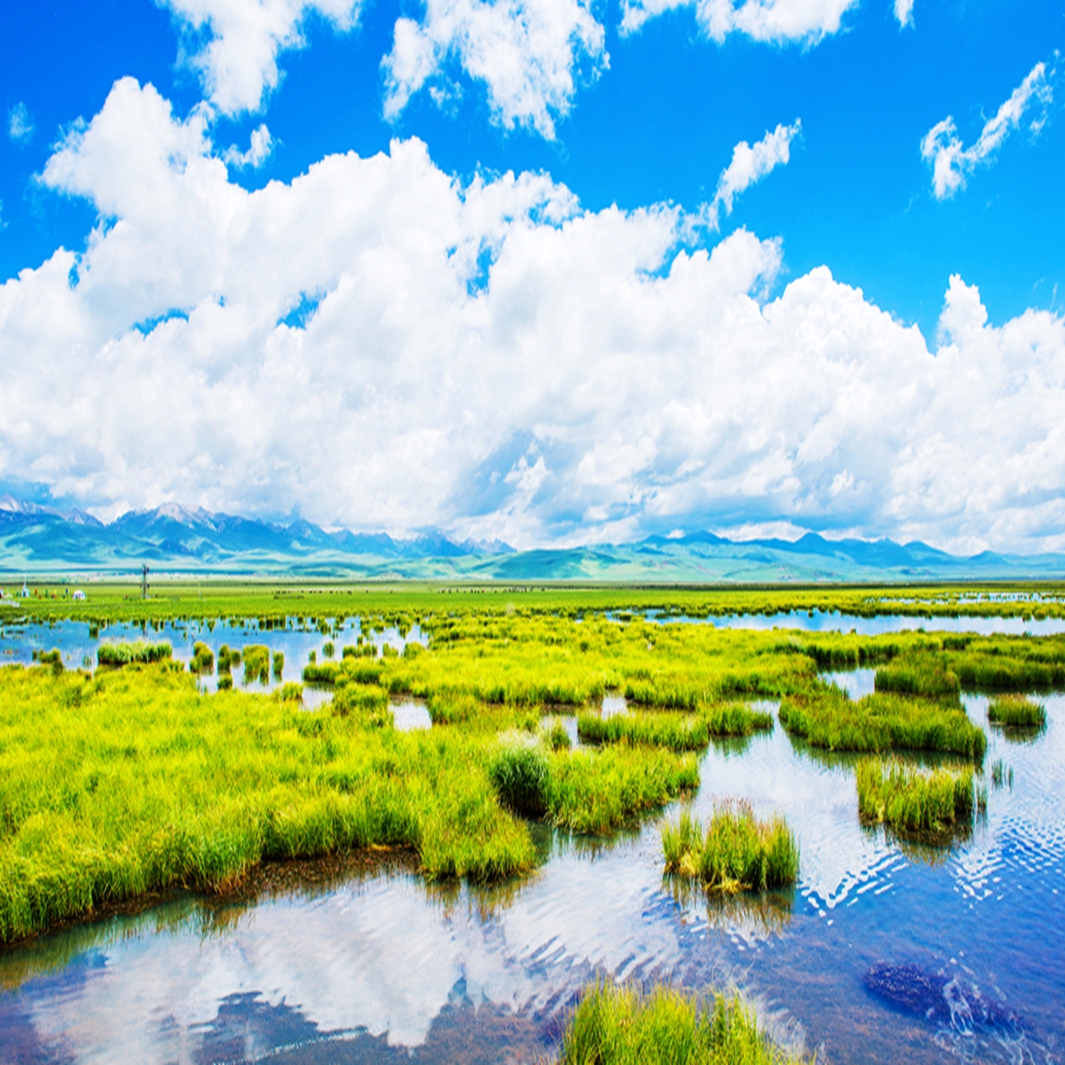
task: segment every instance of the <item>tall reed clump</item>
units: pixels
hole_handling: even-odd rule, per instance
[[[1013,695],[1000,695],[990,699],[988,707],[988,720],[993,724],[1006,727],[1036,729],[1046,727],[1046,714],[1045,705],[1037,702],[1024,695],[1015,694]]]
[[[854,702],[837,686],[821,685],[806,693],[787,697],[782,701],[779,712],[780,721],[788,731],[807,740],[812,746],[841,751],[882,752],[907,749],[941,751],[982,760],[987,742],[984,731],[971,722],[962,708],[945,702],[878,692]]]
[[[758,1028],[755,1014],[738,997],[715,994],[707,997],[661,985],[646,993],[598,979],[587,987],[565,1031],[559,1055],[559,1065],[749,1065],[798,1065],[803,1059],[772,1043]]]
[[[135,642],[107,643],[98,646],[97,659],[99,666],[107,668],[119,668],[132,664],[148,664],[170,659],[172,654],[172,646],[168,643],[151,643],[144,641]]]
[[[766,889],[791,886],[797,881],[799,869],[799,853],[798,844],[783,818],[778,815],[766,820],[756,819],[748,803],[736,802],[717,808],[706,828],[686,810],[677,823],[662,826],[662,843],[667,873],[701,879],[708,887],[729,891]]]
[[[906,764],[899,760],[862,759],[858,764],[856,772],[860,819],[867,824],[884,824],[896,830],[906,832],[942,832],[961,822],[971,822],[974,805],[974,775],[971,767],[941,767],[930,771]]]

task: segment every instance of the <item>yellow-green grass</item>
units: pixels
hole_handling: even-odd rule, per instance
[[[773,726],[773,716],[740,703],[704,707],[696,714],[665,712],[618,714],[604,719],[599,713],[585,712],[578,715],[578,736],[584,743],[597,744],[626,742],[666,747],[677,751],[698,750],[706,747],[712,737],[749,735],[756,730],[770,730]]]
[[[549,756],[550,771],[548,782],[547,806],[550,817],[556,825],[581,833],[604,833],[625,823],[636,813],[656,808],[699,786],[698,765],[694,754],[678,755],[659,748],[616,744],[594,752],[585,750],[559,751]]]
[[[952,828],[959,823],[971,823],[974,805],[974,774],[971,766],[941,767],[929,770],[906,764],[899,760],[862,759],[857,765],[856,772],[860,819],[866,824],[882,824],[901,832],[941,832]]]
[[[270,696],[229,690],[210,697],[197,692],[195,678],[166,664],[87,674],[18,667],[0,668],[0,942],[16,939],[87,914],[102,905],[177,886],[213,890],[237,882],[258,862],[382,846],[412,848],[429,878],[461,876],[482,881],[530,870],[537,857],[527,825],[502,804],[488,771],[499,743],[492,732],[450,729],[403,733],[392,729],[384,689],[353,685],[338,691],[334,706],[307,713],[288,688]],[[545,810],[554,822],[581,831],[602,831],[699,783],[695,761],[653,748],[618,747],[599,752],[551,753]]]
[[[1045,705],[1023,695],[1014,694],[993,697],[989,700],[988,711],[988,720],[993,724],[1006,727],[1036,729],[1046,727],[1046,712]]]
[[[747,803],[730,803],[716,809],[706,827],[685,810],[676,824],[665,824],[662,829],[662,845],[667,873],[698,879],[711,888],[727,891],[760,890],[792,886],[798,878],[799,864],[798,844],[783,818],[778,816],[763,820],[757,819]]]
[[[806,693],[784,698],[778,714],[788,732],[803,738],[813,746],[835,751],[884,752],[895,750],[923,750],[949,752],[981,761],[986,747],[986,737],[982,730],[970,721],[962,708],[945,702],[877,692],[854,702],[838,687],[823,685]]]
[[[558,1065],[787,1065],[804,1060],[772,1043],[760,1030],[753,1011],[736,996],[704,995],[660,985],[645,993],[631,986],[621,986],[599,979],[586,987],[563,1036]]]
[[[143,641],[129,642],[104,643],[99,646],[97,652],[97,662],[102,667],[119,668],[136,663],[145,664],[171,659],[172,649],[171,644],[163,642],[155,643]]]
[[[942,656],[928,651],[901,655],[889,663],[878,668],[875,675],[875,689],[879,692],[889,692],[956,702],[962,689],[957,674],[947,666]]]

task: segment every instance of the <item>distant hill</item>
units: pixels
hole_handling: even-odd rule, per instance
[[[985,552],[969,557],[954,556],[919,542],[828,540],[810,532],[795,542],[777,539],[735,541],[703,531],[679,537],[651,536],[636,543],[519,551],[502,542],[456,541],[437,531],[407,539],[342,530],[329,532],[303,519],[282,525],[169,504],[149,510],[130,511],[107,525],[80,511],[65,511],[0,496],[0,573],[8,576],[57,571],[129,573],[147,562],[155,572],[301,575],[360,579],[605,580],[668,582],[743,582],[920,580],[1065,577],[1065,555],[1018,556]]]

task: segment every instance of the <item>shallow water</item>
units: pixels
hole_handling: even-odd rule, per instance
[[[694,810],[706,816],[720,800],[745,798],[758,813],[783,812],[800,841],[802,878],[794,892],[722,900],[679,890],[662,879],[657,825],[652,820],[607,840],[578,838],[535,828],[548,859],[536,875],[487,892],[461,885],[433,889],[408,869],[379,869],[338,882],[223,904],[182,896],[140,914],[67,930],[0,954],[0,1042],[3,1062],[203,1062],[273,1060],[292,1063],[426,1061],[535,1062],[552,1053],[575,993],[597,971],[635,979],[671,978],[695,987],[737,985],[754,1001],[770,1030],[786,1041],[801,1042],[826,1062],[1060,1061],[1065,1047],[1065,897],[1065,812],[1058,796],[1065,773],[1065,696],[1048,697],[1048,728],[1035,738],[991,730],[986,766],[1000,759],[1013,771],[1013,787],[989,788],[987,816],[949,851],[902,844],[858,825],[852,758],[811,751],[782,732],[710,746]],[[986,698],[965,697],[971,716],[986,728]]]
[[[87,622],[59,621],[52,624],[0,625],[0,664],[30,664],[34,652],[59,648],[66,668],[95,668],[97,650],[101,643],[143,641],[171,643],[174,660],[187,664],[192,659],[194,643],[204,642],[216,657],[222,644],[237,650],[249,645],[266,645],[272,653],[280,651],[284,656],[284,668],[280,678],[271,673],[266,685],[256,679],[244,684],[243,665],[234,667],[232,674],[234,685],[242,690],[267,692],[289,681],[299,682],[312,651],[320,662],[325,661],[324,648],[328,642],[334,643],[334,655],[339,660],[344,645],[355,644],[360,635],[380,650],[387,645],[401,653],[408,643],[428,644],[428,636],[415,624],[404,638],[394,626],[381,631],[362,633],[357,620],[349,621],[338,631],[322,634],[318,629],[296,627],[292,619],[285,629],[259,629],[256,618],[235,622],[217,621],[211,625],[198,621],[165,622],[158,629],[125,623],[116,623],[101,629],[98,638],[90,637],[90,626]],[[312,706],[331,696],[331,692],[307,688],[304,694],[305,705]],[[217,690],[217,677],[213,674],[200,677],[200,686],[207,691]]]
[[[855,632],[860,635],[870,636],[921,630],[961,633],[1020,635],[1027,633],[1038,636],[1065,633],[1065,618],[1026,619],[1019,617],[923,616],[889,615],[870,617],[815,610],[784,612],[773,614],[726,615],[697,618],[661,614],[650,610],[645,617],[648,621],[664,624],[705,624],[720,628],[767,630],[777,628],[816,632]]]

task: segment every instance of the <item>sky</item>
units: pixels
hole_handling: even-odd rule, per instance
[[[171,502],[276,521],[298,515],[326,526],[406,534],[429,528],[526,547],[611,541],[706,529],[726,534],[919,539],[951,551],[1065,551],[1065,10],[1058,0],[401,0],[102,0],[92,3],[5,4],[0,26],[0,493],[110,517]]]

